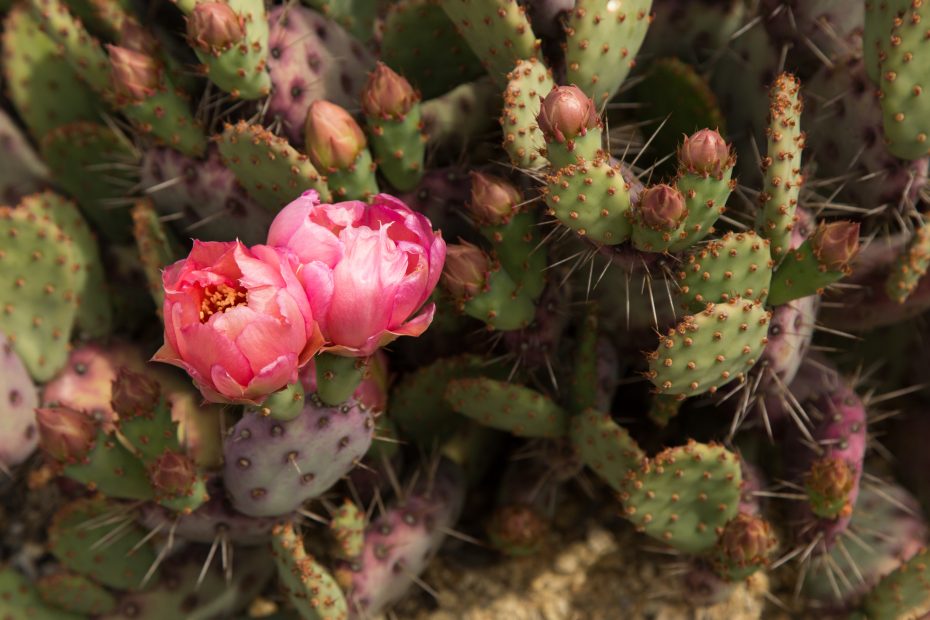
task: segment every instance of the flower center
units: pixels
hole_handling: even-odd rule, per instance
[[[232,286],[225,284],[220,284],[215,286],[208,286],[203,289],[203,295],[200,308],[200,318],[201,322],[206,322],[214,314],[223,312],[239,305],[246,304],[247,295],[245,289],[238,286]]]

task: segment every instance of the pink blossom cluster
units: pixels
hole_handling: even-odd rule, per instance
[[[195,242],[190,255],[167,268],[163,273],[165,341],[153,359],[181,367],[188,372],[208,401],[259,404],[270,394],[298,380],[298,372],[319,352],[365,358],[400,336],[420,336],[430,324],[436,308],[426,303],[442,272],[447,247],[440,232],[433,231],[429,220],[392,196],[380,193],[368,204],[357,200],[325,205],[311,189],[285,207],[272,222],[266,245],[248,247],[240,242]]]

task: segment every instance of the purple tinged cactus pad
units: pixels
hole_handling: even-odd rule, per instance
[[[705,551],[714,545],[727,522],[736,516],[740,501],[741,473],[738,456],[719,445],[697,443],[692,440],[687,445],[668,449],[645,461],[627,476],[621,496],[625,516],[635,524],[639,530],[680,550],[691,553]]]
[[[774,384],[789,385],[797,374],[809,350],[815,327],[820,299],[819,296],[809,296],[793,300],[774,309],[770,323],[767,343],[759,366],[776,375],[777,381],[766,374],[760,383],[763,387]]]
[[[350,109],[356,108],[369,71],[374,68],[374,59],[364,46],[337,24],[311,9],[295,4],[273,8],[268,15],[270,28],[268,67],[273,86],[266,115],[269,120],[279,119],[282,132],[293,146],[301,147],[304,143],[304,125],[310,103],[321,98]]]
[[[141,184],[160,215],[169,221],[181,238],[195,236],[200,240],[229,241],[239,238],[245,244],[264,243],[273,215],[249,196],[237,180],[234,172],[222,164],[219,150],[210,146],[204,159],[194,159],[168,148],[152,148],[145,151],[141,164]]]
[[[235,508],[244,514],[259,517],[284,515],[293,512],[305,501],[321,495],[353,468],[369,449],[373,434],[374,422],[369,412],[356,402],[350,402],[337,407],[327,407],[309,398],[302,414],[293,420],[285,422],[253,412],[246,413],[231,431],[225,442],[224,453],[225,460],[224,479]]]
[[[5,472],[26,460],[35,450],[38,440],[38,434],[36,426],[35,409],[39,405],[37,391],[25,367],[13,348],[7,337],[0,333],[0,439],[0,468]]]
[[[448,532],[456,523],[463,506],[465,482],[460,468],[450,461],[441,461],[438,467],[421,472],[414,489],[369,525],[365,535],[364,549],[358,559],[341,565],[336,572],[337,581],[344,587],[350,606],[362,617],[378,614],[405,594],[438,551]]]

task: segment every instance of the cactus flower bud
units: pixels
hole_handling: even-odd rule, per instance
[[[156,459],[149,468],[149,479],[156,491],[165,495],[174,497],[191,495],[197,477],[196,466],[190,458],[174,451],[167,450]]]
[[[339,106],[324,100],[317,100],[310,104],[306,120],[305,132],[307,151],[314,165],[324,171],[349,169],[353,166],[359,155],[367,145],[364,134],[358,124],[346,110]]]
[[[36,408],[36,416],[39,432],[39,442],[42,449],[50,456],[58,461],[65,463],[76,463],[81,461],[90,450],[97,433],[97,426],[91,417],[85,413],[66,407]]]
[[[850,264],[859,251],[859,223],[847,221],[839,221],[828,223],[821,223],[812,236],[811,241],[814,253],[819,263],[831,271],[848,271]]]
[[[639,207],[639,216],[645,225],[657,231],[671,231],[677,228],[687,213],[684,198],[676,188],[665,184],[660,184],[647,188],[642,194]]]
[[[532,507],[527,505],[507,505],[496,509],[488,525],[488,531],[489,537],[496,548],[508,555],[519,556],[529,555],[539,550],[549,532],[549,525],[545,517]]]
[[[144,100],[151,96],[159,88],[161,71],[158,61],[153,57],[144,53],[123,47],[108,45],[107,49],[109,54],[111,83],[117,96],[127,100],[136,102]]]
[[[361,103],[364,113],[368,116],[386,119],[401,120],[407,115],[419,98],[418,94],[404,77],[395,72],[382,62],[378,62],[375,70],[371,74],[362,95]]]
[[[481,224],[496,225],[506,223],[515,212],[522,201],[522,197],[516,187],[507,180],[500,177],[479,172],[471,172],[471,200],[468,207],[471,212]]]
[[[217,54],[227,50],[235,44],[244,39],[246,34],[244,20],[225,2],[201,2],[195,6],[187,22],[187,35],[191,45],[205,52]]]
[[[714,567],[724,578],[738,579],[743,578],[757,569],[767,564],[769,556],[778,543],[769,523],[759,516],[740,513],[726,524],[718,540],[714,557]]]
[[[573,86],[557,86],[543,99],[537,121],[540,129],[543,133],[546,140],[561,143],[572,140],[579,135],[585,135],[589,129],[599,127],[601,122],[596,110],[594,103],[580,88]]]
[[[709,129],[701,129],[690,136],[685,137],[678,154],[680,164],[687,169],[716,176],[721,174],[730,160],[730,148],[718,131]]]
[[[112,383],[111,407],[122,418],[141,416],[150,417],[159,401],[160,395],[160,386],[157,381],[143,374],[132,371],[125,367],[121,367]]]
[[[852,509],[849,500],[854,488],[856,480],[855,474],[847,462],[840,458],[831,456],[826,456],[815,461],[804,477],[804,484],[810,503],[811,510],[819,517],[830,519],[848,516]]]
[[[478,246],[465,242],[458,244],[451,244],[447,246],[446,260],[442,275],[442,281],[445,288],[457,299],[467,299],[478,293],[484,284],[489,267],[489,258]]]

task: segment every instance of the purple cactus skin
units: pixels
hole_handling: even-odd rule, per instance
[[[173,528],[175,535],[190,542],[211,544],[221,535],[238,546],[248,546],[263,545],[270,540],[271,530],[281,519],[247,517],[236,512],[226,497],[219,480],[215,478],[208,482],[209,501],[190,514],[183,514],[173,510],[166,509],[154,503],[146,503],[139,510],[138,522],[150,530],[158,528],[164,533]]]
[[[268,67],[273,85],[267,113],[269,119],[280,119],[282,131],[292,145],[299,147],[304,144],[304,125],[309,105],[315,100],[324,99],[350,110],[358,109],[361,92],[367,80],[368,72],[374,68],[374,58],[361,44],[334,22],[311,10],[299,5],[290,4],[271,10],[268,16],[270,27]]]
[[[797,299],[774,309],[769,328],[768,342],[762,356],[761,362],[764,366],[766,374],[760,383],[760,388],[765,389],[774,382],[789,386],[797,374],[802,362],[807,354],[813,336],[820,297],[816,295]],[[770,377],[767,373],[774,373],[778,379]]]
[[[307,500],[321,495],[352,469],[369,449],[373,436],[374,422],[370,413],[361,404],[350,401],[336,407],[327,407],[309,395],[303,411],[298,417],[286,422],[262,416],[260,412],[247,412],[231,431],[224,444],[224,479],[234,507],[244,514],[257,517],[277,516],[291,513]]]
[[[26,460],[36,448],[38,441],[35,413],[35,409],[38,405],[38,394],[22,362],[13,349],[6,336],[0,333],[0,470],[5,472]]]
[[[814,514],[809,502],[799,503],[799,519],[802,524],[800,530],[802,538],[811,540],[816,536],[822,536],[824,549],[829,549],[848,526],[858,497],[867,444],[867,419],[865,405],[850,385],[840,379],[832,389],[825,390],[818,396],[805,402],[804,407],[811,415],[821,418],[811,433],[823,450],[818,456],[808,452],[804,458],[794,460],[804,473],[801,482],[811,467],[830,459],[839,461],[848,467],[848,488],[845,504],[835,519],[821,518]]]
[[[336,571],[337,578],[346,592],[347,599],[359,617],[372,617],[403,596],[439,549],[449,529],[454,526],[461,512],[464,500],[465,480],[462,470],[451,461],[442,460],[435,469],[428,467],[418,475],[418,482],[411,493],[370,524],[366,531],[363,552],[356,561],[343,563]]]
[[[231,241],[237,238],[249,245],[264,243],[273,215],[252,200],[237,182],[233,173],[221,163],[219,153],[215,146],[210,146],[204,160],[190,158],[173,149],[155,148],[146,150],[141,167],[141,180],[160,215],[171,216],[183,215],[178,219],[172,218],[171,222],[183,238],[194,236],[201,240]]]

